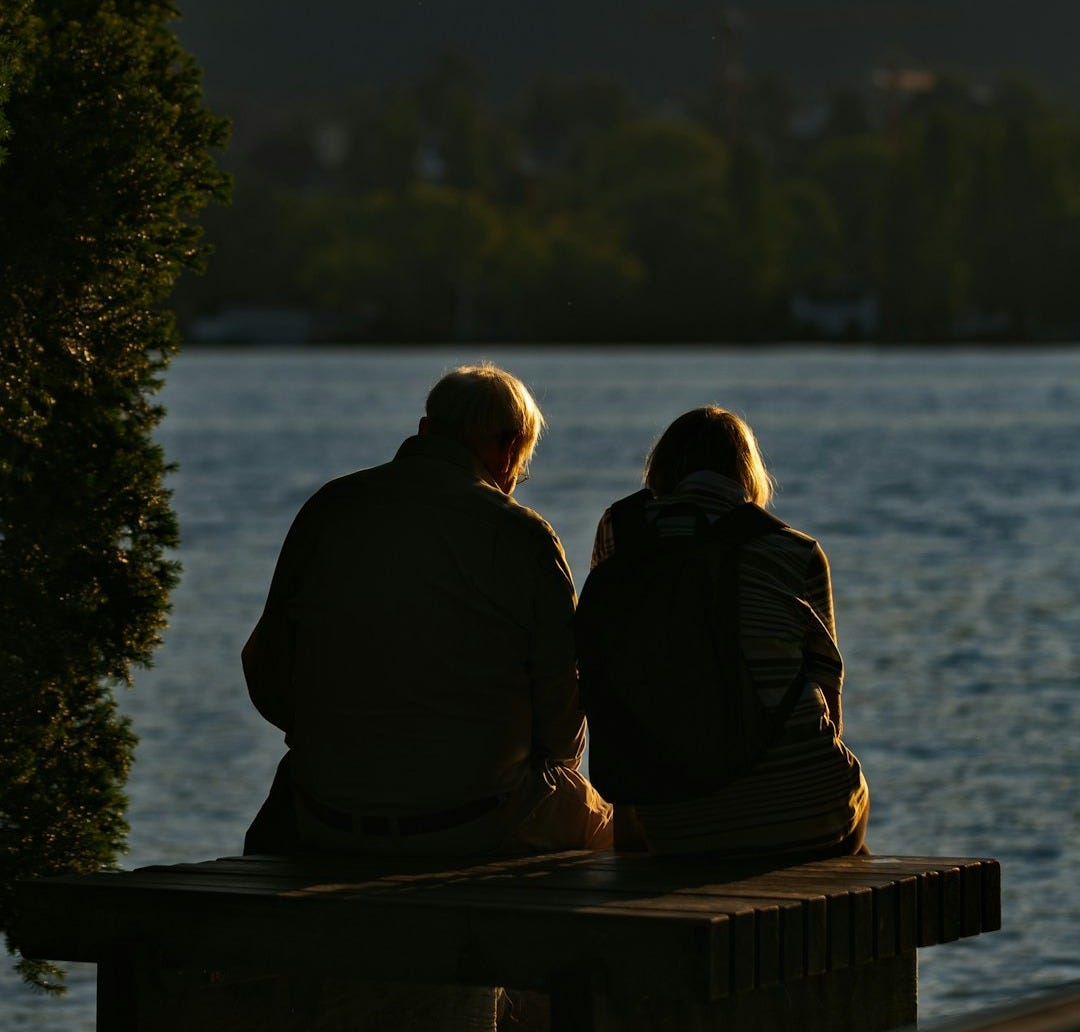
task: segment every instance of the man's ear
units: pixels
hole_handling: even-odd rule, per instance
[[[503,438],[499,443],[500,472],[507,475],[517,464],[521,448],[521,436],[516,434],[507,438]]]
[[[417,434],[420,436],[427,436],[430,432],[429,418],[426,416],[422,416],[419,421]]]
[[[489,439],[486,448],[480,454],[481,460],[502,491],[507,494],[511,494],[516,480],[515,472],[520,450],[520,439],[518,435],[508,434]]]

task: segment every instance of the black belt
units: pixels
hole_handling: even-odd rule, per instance
[[[504,796],[491,796],[450,809],[429,814],[395,817],[354,814],[328,806],[304,793],[303,802],[312,814],[329,827],[351,834],[368,835],[393,835],[396,827],[397,835],[406,836],[434,832],[454,827],[481,816],[497,807]]]

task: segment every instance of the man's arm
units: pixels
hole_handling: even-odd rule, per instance
[[[278,559],[263,613],[240,653],[250,699],[264,718],[288,734],[292,727],[294,708],[293,676],[295,643],[295,624],[290,615],[289,607],[301,584],[304,565],[310,553],[312,537],[309,501],[300,511],[289,530]]]
[[[534,618],[532,652],[533,753],[536,760],[549,760],[577,769],[585,746],[585,715],[580,703],[573,639],[573,620],[576,597],[571,575],[561,544],[553,533],[538,555],[534,588]]]
[[[292,630],[265,612],[251,633],[241,652],[241,660],[250,698],[258,711],[265,719],[287,733],[291,730],[293,709],[291,674],[292,670]]]

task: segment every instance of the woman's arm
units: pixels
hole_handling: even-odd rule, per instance
[[[614,540],[611,513],[610,509],[606,509],[602,515],[597,528],[591,557],[590,570],[614,553]]]
[[[828,717],[835,727],[839,737],[843,734],[842,700],[843,664],[837,644],[830,569],[827,556],[816,542],[807,567],[806,600],[813,613],[804,648],[809,679],[818,685],[822,692],[828,711]]]
[[[837,737],[843,737],[843,726],[841,692],[836,688],[820,686],[826,705],[828,718],[836,729]]]

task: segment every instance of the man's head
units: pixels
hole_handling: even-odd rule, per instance
[[[519,379],[489,363],[474,366],[462,366],[445,375],[437,382],[428,395],[425,416],[420,423],[420,434],[433,433],[457,440],[476,454],[504,492],[509,494],[526,468],[544,425],[544,419],[530,392]]]

